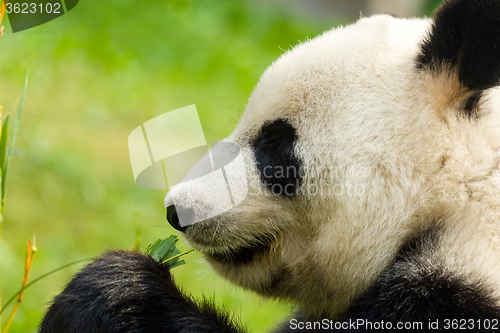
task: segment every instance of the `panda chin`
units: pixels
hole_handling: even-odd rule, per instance
[[[247,243],[250,243],[246,246],[238,247],[230,247],[222,252],[214,251],[208,251],[204,253],[208,260],[212,259],[219,263],[227,265],[247,265],[251,263],[256,257],[261,256],[265,253],[270,251],[272,247],[271,239],[273,239],[267,235],[263,235],[252,240]]]

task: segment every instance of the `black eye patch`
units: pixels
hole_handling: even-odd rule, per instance
[[[265,123],[261,129],[258,135],[253,142],[252,146],[256,160],[262,183],[275,195],[281,195],[291,197],[295,195],[301,183],[302,179],[301,161],[295,154],[294,149],[294,145],[297,140],[297,136],[295,128],[285,119],[279,119],[272,122]]]

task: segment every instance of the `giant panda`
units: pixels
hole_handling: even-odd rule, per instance
[[[190,211],[193,216],[201,216],[213,208],[203,202],[227,190],[227,184],[180,183],[166,197],[167,219],[205,258],[215,271],[235,284],[268,297],[293,301],[299,310],[275,332],[360,331],[443,330],[460,328],[484,332],[500,328],[500,94],[497,88],[500,82],[500,0],[446,0],[436,13],[434,19],[403,19],[383,14],[360,19],[352,25],[333,29],[286,52],[266,70],[253,92],[234,132],[224,142],[237,144],[244,161],[248,192],[245,199],[229,211],[186,226],[179,223],[178,209]],[[84,332],[247,332],[223,309],[217,309],[208,301],[197,301],[177,289],[168,269],[143,254],[112,250],[82,269],[50,306],[40,326],[41,333]],[[237,186],[232,191],[245,191]]]

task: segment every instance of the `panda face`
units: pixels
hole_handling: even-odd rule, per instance
[[[246,168],[241,172],[247,179],[248,193],[245,199],[231,210],[190,226],[184,230],[186,240],[202,253],[217,272],[235,283],[265,295],[292,299],[312,313],[325,314],[333,318],[346,309],[355,297],[359,296],[394,259],[402,246],[418,232],[428,227],[427,223],[445,214],[442,203],[457,200],[456,193],[465,193],[458,185],[460,179],[485,175],[497,165],[492,150],[500,145],[497,139],[488,136],[480,145],[470,143],[471,133],[485,125],[457,115],[476,95],[461,88],[457,72],[444,64],[440,69],[422,70],[417,63],[433,21],[419,19],[407,20],[381,15],[361,19],[355,24],[329,31],[292,49],[270,66],[260,79],[234,132],[224,141],[238,144]],[[225,182],[207,187],[200,183],[189,182],[176,185],[165,198],[165,207],[172,207],[174,194],[177,206],[189,207],[196,216],[206,208],[203,201],[227,190]],[[230,191],[245,191],[241,187]],[[463,157],[468,161],[464,168]]]

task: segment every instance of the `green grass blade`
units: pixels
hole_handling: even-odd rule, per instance
[[[7,152],[8,130],[8,116],[2,127],[2,131],[0,141],[0,236],[1,234],[1,225],[3,222],[3,217],[4,199],[3,201],[5,190],[5,184],[3,180],[3,171],[5,168],[4,164]]]
[[[17,134],[24,105],[28,83],[30,66],[28,66],[27,74],[26,75],[24,88],[21,100],[19,106],[15,121],[13,127],[12,137],[6,156],[5,164],[3,170],[2,178],[3,182],[1,190],[2,190],[1,196],[2,198],[2,202],[1,206],[3,211],[5,195],[6,185],[6,178],[8,173],[11,160],[14,150]]]
[[[3,170],[4,169],[7,151],[8,133],[8,124],[10,116],[7,116],[4,121],[2,127],[0,141],[0,166]]]
[[[9,299],[2,307],[0,314],[0,316],[3,312],[12,301],[15,300],[22,291],[25,290],[32,285],[46,277],[50,276],[58,271],[73,265],[84,261],[90,261],[89,257],[84,259],[78,260],[65,265],[59,267],[42,275],[28,283],[23,289],[21,289],[10,298]]]
[[[0,168],[0,205],[0,209],[4,208],[3,207],[3,198],[1,188],[3,187],[3,183],[2,174],[3,168]],[[0,236],[1,238],[3,223],[3,210],[0,210]],[[1,287],[0,289],[0,296],[1,294]],[[0,309],[1,307],[1,302],[0,304]]]
[[[1,224],[3,221],[3,210],[4,204],[3,195],[5,192],[4,186],[5,186],[3,179],[3,172],[5,168],[5,162],[7,153],[8,131],[8,123],[11,116],[7,116],[4,121],[2,126],[2,130],[0,140],[0,236],[1,234]]]

